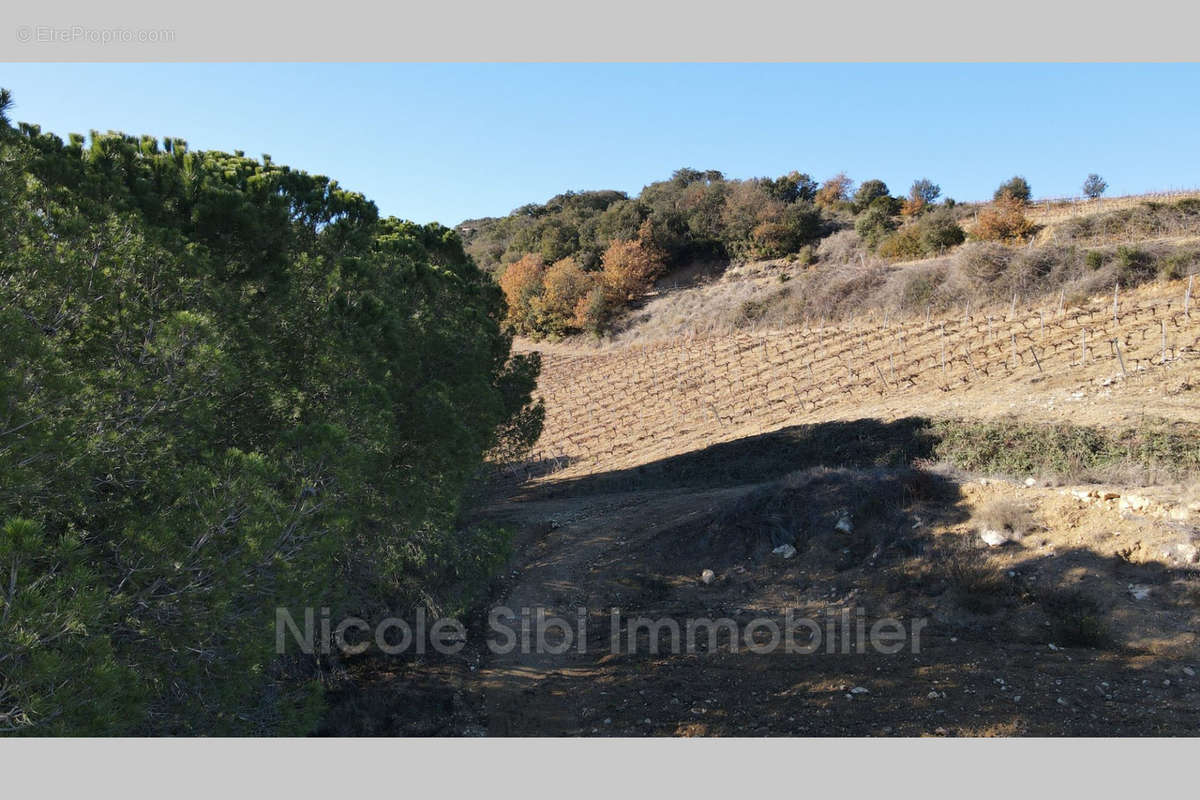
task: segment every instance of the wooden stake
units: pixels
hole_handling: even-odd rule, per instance
[[[1030,349],[1031,354],[1040,373],[1044,372],[1043,371],[1040,362],[1033,346],[1031,346]]]
[[[1190,316],[1189,311],[1190,303],[1195,275],[1193,273],[1189,278],[1188,286],[1185,294],[1184,311],[1185,315]]]
[[[1128,377],[1118,341],[1117,339],[1113,339],[1112,343],[1115,349],[1122,370],[1123,378],[1127,379]]]

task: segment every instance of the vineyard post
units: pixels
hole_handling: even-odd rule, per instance
[[[1128,377],[1118,339],[1114,338],[1112,342],[1122,370],[1123,378],[1127,379]]]
[[[1086,362],[1087,348],[1087,330],[1083,329],[1081,333],[1081,360],[1080,362],[1081,366]]]
[[[1018,293],[1014,292],[1012,298],[1008,319],[1011,322],[1015,317],[1015,309],[1017,298],[1017,294]]]
[[[1184,315],[1190,317],[1189,310],[1195,274],[1192,274],[1189,278],[1188,286],[1185,294],[1184,309]]]
[[[1031,354],[1040,373],[1044,372],[1036,353],[1034,346],[1030,345],[1030,350]]]
[[[1065,297],[1065,287],[1060,290],[1060,296],[1056,314],[1057,317],[1062,314]]]
[[[946,367],[945,350],[946,346],[945,337],[945,330],[944,323],[941,324],[941,369],[943,377],[943,383],[948,386],[948,383],[946,373]]]
[[[1164,367],[1166,364],[1166,336],[1165,319],[1160,320],[1161,332],[1161,362]]]
[[[1017,366],[1019,361],[1018,357],[1015,334],[1010,332],[1013,363],[1013,369],[1015,370]]]
[[[1119,281],[1114,282],[1114,289],[1113,312],[1114,323],[1119,324],[1118,305]]]

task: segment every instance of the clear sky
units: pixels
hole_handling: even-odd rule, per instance
[[[1200,186],[1200,65],[718,65],[714,64],[500,65],[0,64],[0,83],[15,93],[14,119],[35,122],[60,135],[97,129],[184,137],[193,149],[237,149],[332,178],[374,200],[384,214],[453,225],[466,218],[499,215],[570,189],[619,189],[634,194],[680,167],[721,170],[729,177],[775,176],[797,169],[822,180],[841,170],[857,181],[879,177],[899,194],[917,177],[929,177],[955,200],[985,200],[1003,179],[1023,173],[1037,197],[1075,195],[1089,171],[1106,177],[1111,195]]]

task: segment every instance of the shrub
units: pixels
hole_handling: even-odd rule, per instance
[[[1086,253],[1085,260],[1085,264],[1089,270],[1096,271],[1102,268],[1104,264],[1104,255],[1101,251],[1095,250],[1091,250]]]
[[[1156,269],[1153,257],[1147,252],[1139,248],[1122,245],[1117,248],[1114,259],[1117,269],[1117,279],[1121,281],[1122,285],[1133,285],[1155,275]]]
[[[544,332],[559,334],[564,333],[569,329],[576,327],[576,309],[581,301],[599,281],[596,274],[583,271],[575,259],[568,257],[552,264],[545,272],[543,280],[544,290],[537,304],[539,311],[539,325]]]
[[[877,248],[877,252],[881,257],[898,260],[915,259],[922,257],[925,253],[919,230],[914,226],[906,226],[882,239]]]
[[[977,288],[986,288],[997,282],[1007,271],[1012,255],[1009,249],[997,244],[980,242],[969,244],[958,252],[955,261],[962,274]]]
[[[863,241],[856,231],[847,229],[839,231],[820,240],[816,249],[817,256],[821,261],[838,264],[847,264],[857,259],[863,251]]]
[[[834,208],[847,202],[852,182],[844,173],[839,173],[824,182],[815,194],[814,200],[819,207]]]
[[[1028,203],[1031,198],[1031,187],[1023,176],[1015,176],[1000,185],[994,194],[994,201],[998,203],[1002,201],[1012,201],[1022,206]]]
[[[980,511],[976,518],[979,528],[1005,533],[1014,541],[1018,541],[1033,529],[1034,523],[1032,512],[1024,505],[1012,500],[998,498],[987,503]]]
[[[887,235],[896,228],[897,224],[892,215],[885,205],[880,203],[874,203],[858,217],[855,223],[855,231],[870,250],[875,250]]]
[[[602,261],[602,279],[606,287],[610,289],[614,296],[624,299],[632,299],[649,288],[652,279],[660,273],[664,265],[662,257],[656,250],[640,241],[618,241],[612,243],[605,252]]]
[[[865,210],[877,199],[890,196],[887,185],[882,180],[873,179],[862,182],[853,196],[853,209],[857,214]]]
[[[1177,252],[1162,260],[1159,269],[1159,277],[1164,280],[1172,280],[1181,278],[1191,274],[1200,258],[1200,254],[1195,250],[1185,249]]]
[[[901,297],[901,304],[902,308],[916,311],[924,309],[932,303],[940,286],[945,280],[945,269],[915,271],[907,279],[904,284]]]
[[[614,304],[609,294],[603,286],[597,285],[591,288],[586,295],[579,299],[574,310],[573,320],[576,328],[598,335],[607,321]]]
[[[1024,203],[1011,196],[1004,196],[997,199],[993,206],[980,212],[973,233],[977,238],[987,241],[1019,241],[1029,236],[1036,227],[1024,214]]]
[[[531,332],[537,329],[538,308],[536,302],[544,290],[545,267],[540,255],[530,253],[509,265],[500,276],[499,283],[507,303],[507,319],[519,332]]]
[[[1049,619],[1051,634],[1057,643],[1072,646],[1097,648],[1109,646],[1112,640],[1103,612],[1098,602],[1078,590],[1050,589],[1038,593],[1035,600]]]
[[[962,228],[947,210],[939,210],[926,215],[917,223],[917,227],[922,249],[926,255],[936,255],[961,244],[965,241],[966,235]]]
[[[916,216],[924,212],[934,203],[941,192],[940,187],[929,180],[923,178],[915,181],[910,188],[909,194],[904,204],[902,213],[908,216]]]

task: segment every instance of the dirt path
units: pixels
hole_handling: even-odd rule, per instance
[[[585,724],[570,687],[598,679],[604,640],[596,631],[607,609],[595,606],[593,573],[597,564],[619,555],[624,547],[652,535],[655,530],[710,510],[713,503],[746,490],[736,489],[722,492],[647,492],[528,502],[498,509],[498,517],[526,531],[522,551],[518,555],[506,590],[497,602],[514,613],[497,618],[520,635],[523,612],[528,609],[530,621],[540,608],[549,617],[559,617],[574,626],[568,643],[556,628],[547,632],[546,641],[552,648],[569,647],[565,653],[549,652],[536,646],[492,655],[473,683],[483,699],[488,732],[492,735],[509,735],[534,731],[541,735],[585,733]],[[579,609],[586,610],[584,653],[579,652]]]

